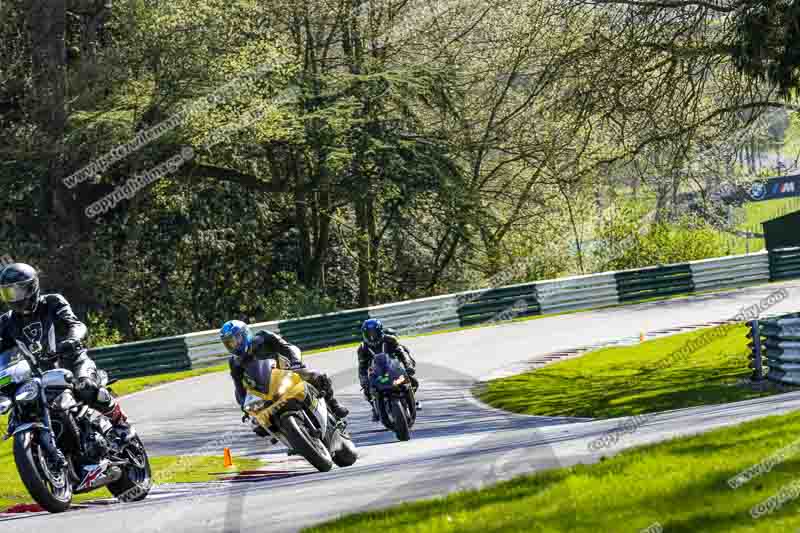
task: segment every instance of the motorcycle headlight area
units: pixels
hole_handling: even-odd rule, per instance
[[[16,401],[22,403],[34,401],[38,399],[39,393],[39,388],[37,383],[33,381],[27,383],[21,387],[16,391],[15,398]]]
[[[244,410],[251,414],[262,410],[267,407],[267,402],[259,398],[252,396],[248,396],[243,406]]]
[[[10,369],[9,374],[13,383],[18,384],[23,383],[29,380],[32,375],[32,371],[30,366],[27,361],[20,361]]]
[[[289,376],[285,376],[282,380],[277,392],[277,396],[283,396],[286,392],[293,384],[293,380]]]

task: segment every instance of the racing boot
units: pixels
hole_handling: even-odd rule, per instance
[[[103,414],[110,420],[114,431],[122,444],[127,444],[136,434],[134,429],[128,421],[128,418],[118,402],[114,399],[112,408]]]
[[[342,419],[346,417],[349,413],[349,410],[344,407],[339,403],[337,399],[332,396],[327,399],[327,402],[331,410],[337,418]]]

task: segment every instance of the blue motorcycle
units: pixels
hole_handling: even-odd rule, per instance
[[[374,356],[369,373],[369,377],[373,407],[378,415],[383,425],[388,429],[395,432],[398,439],[402,441],[408,441],[411,437],[410,429],[415,424],[417,413],[417,405],[414,389],[405,368],[402,363],[385,353],[380,353]]]

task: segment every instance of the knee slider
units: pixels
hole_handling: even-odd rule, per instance
[[[98,388],[96,396],[98,403],[103,404],[109,404],[109,405],[113,403],[113,398],[110,393],[105,387],[100,387],[102,388]]]

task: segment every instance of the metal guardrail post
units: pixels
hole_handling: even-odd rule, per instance
[[[758,319],[755,319],[750,322],[753,342],[753,372],[751,376],[751,380],[756,381],[760,381],[764,379],[763,372],[762,351],[762,347],[760,335],[760,327]]]

